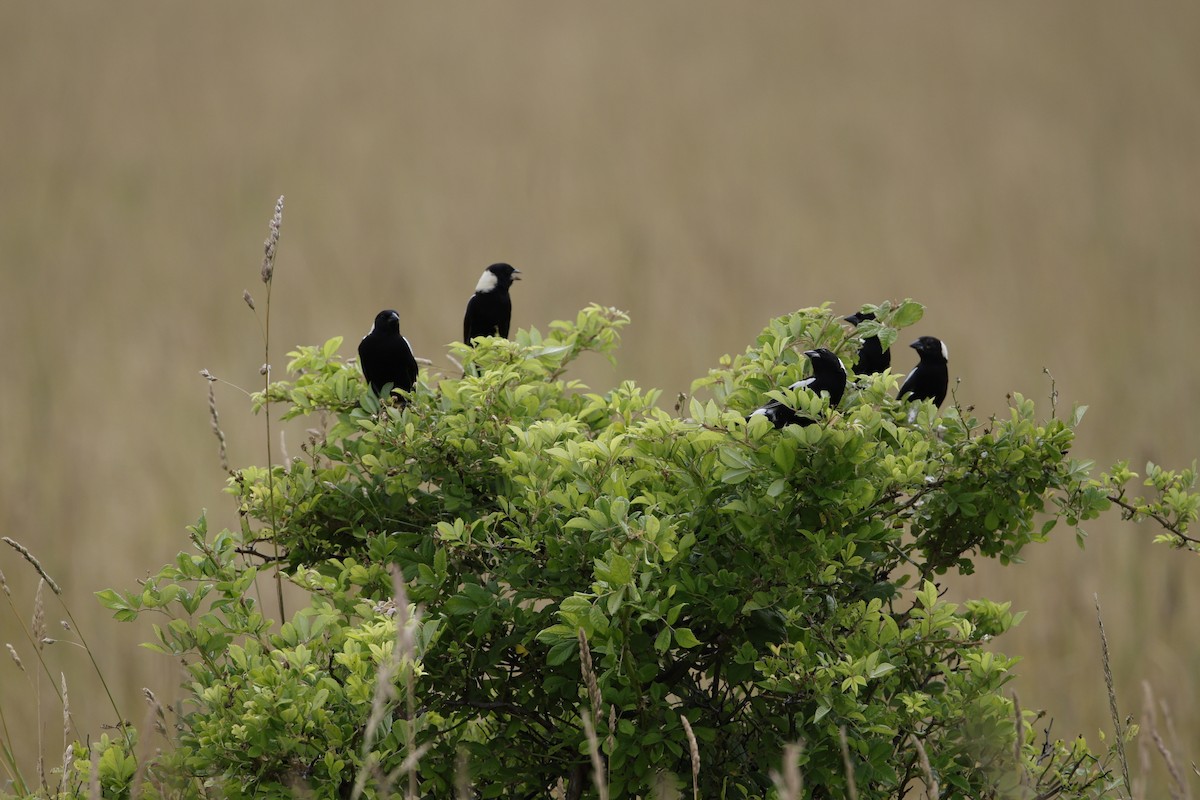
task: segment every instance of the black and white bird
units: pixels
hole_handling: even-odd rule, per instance
[[[858,359],[853,371],[858,375],[882,373],[891,366],[891,355],[890,350],[884,350],[878,337],[872,336],[864,339],[858,353]],[[857,312],[844,318],[845,320],[856,326],[861,322],[876,319],[875,314],[868,312]]]
[[[398,313],[394,310],[383,310],[376,315],[372,329],[361,341],[358,348],[359,359],[364,374],[374,393],[380,396],[385,385],[391,384],[393,389],[411,391],[415,384],[418,372],[418,366],[409,342],[400,334]]]
[[[804,355],[811,360],[813,371],[811,377],[795,382],[789,387],[793,390],[805,389],[815,394],[828,393],[830,408],[836,407],[842,398],[846,388],[847,376],[845,367],[839,358],[829,350],[824,348],[805,351]],[[815,423],[813,419],[800,415],[793,409],[777,400],[771,400],[766,404],[752,412],[750,416],[763,415],[778,429],[788,425],[806,426]]]
[[[944,401],[948,388],[948,349],[943,342],[933,336],[922,336],[909,345],[918,352],[920,362],[907,376],[900,388],[898,398],[902,400],[919,401],[932,400],[935,406],[940,407]]]
[[[489,266],[483,271],[475,290],[467,304],[463,326],[463,341],[468,344],[477,336],[498,336],[508,339],[512,308],[509,290],[513,282],[519,279],[520,271],[505,263],[498,263]]]

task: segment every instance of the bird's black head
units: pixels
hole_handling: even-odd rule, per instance
[[[489,292],[496,289],[507,290],[515,280],[519,280],[520,271],[506,263],[498,263],[490,265],[483,271],[475,292]]]
[[[909,345],[916,350],[921,360],[948,363],[948,349],[942,341],[932,336],[922,336]]]
[[[375,317],[373,331],[389,332],[399,334],[399,316],[397,311],[389,309],[380,311]]]
[[[845,321],[850,322],[851,324],[856,326],[863,321],[875,320],[876,318],[874,313],[860,311],[845,317]]]
[[[805,351],[804,355],[810,359],[813,364],[814,374],[820,372],[845,374],[846,370],[840,359],[832,352],[832,351],[823,348]]]

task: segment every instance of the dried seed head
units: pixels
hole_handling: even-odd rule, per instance
[[[11,591],[9,588],[2,570],[0,570],[0,588],[2,588],[5,594],[11,596]]]
[[[60,673],[61,679],[61,687],[63,707],[63,730],[65,742],[71,742],[71,734],[72,730],[68,687],[64,672]],[[67,754],[72,752],[68,743]]]
[[[60,623],[63,629],[67,631],[71,631],[72,629],[70,623],[66,620],[60,620]]]
[[[27,548],[9,537],[2,537],[0,540],[19,552],[35,569],[39,574],[49,585],[56,595],[62,595],[62,590],[58,585],[49,575],[40,563]]]
[[[689,720],[685,715],[681,714],[680,719],[685,732],[689,747],[691,762],[693,785],[693,800],[699,800],[700,796],[699,787],[699,776],[701,763],[698,744]]]
[[[284,196],[281,195],[276,204],[273,216],[269,225],[269,234],[264,244],[264,258],[261,273],[263,284],[268,284],[272,281],[277,245],[279,240],[284,202]]]
[[[269,374],[270,370],[270,365],[265,363],[260,367],[260,374],[265,376]]]
[[[602,709],[602,699],[594,669],[593,662],[587,638],[583,628],[579,628],[577,633],[580,647],[581,670],[587,689],[594,719],[598,721],[603,720]]]
[[[220,464],[227,474],[233,474],[228,459],[226,437],[220,426],[219,415],[217,409],[213,379],[209,380],[208,387],[208,399],[210,415],[211,428],[219,443],[219,454]]]
[[[251,295],[248,290],[244,290],[243,299],[248,306],[252,311],[256,309],[254,301]]]
[[[24,671],[22,662],[14,647],[10,643],[6,643],[6,647],[12,659],[18,668],[22,671]]]
[[[200,375],[207,380],[211,382],[218,380],[207,368],[200,370]]]
[[[45,584],[45,579],[39,580],[35,595],[33,616],[31,622],[31,632],[38,645],[38,649],[41,650],[47,642],[43,600],[42,595]]]

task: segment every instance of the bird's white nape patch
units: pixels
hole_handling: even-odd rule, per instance
[[[837,362],[843,373],[843,375],[847,375],[847,369],[843,361],[839,358],[836,358]]]
[[[944,361],[945,359],[948,363],[948,348],[945,342],[941,342],[941,350]]]
[[[789,388],[793,390],[801,388],[806,388],[812,384],[815,380],[815,377],[809,377],[796,382],[792,384]]]
[[[751,412],[750,416],[764,416],[768,413],[765,407],[761,407]]]
[[[476,293],[493,291],[496,287],[498,283],[497,277],[489,270],[484,269],[475,289]]]

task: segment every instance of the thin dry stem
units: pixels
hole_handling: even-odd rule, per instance
[[[1144,734],[1155,731],[1157,725],[1153,694],[1149,681],[1143,681],[1143,708],[1141,726],[1143,733],[1138,739],[1138,749],[1139,775],[1133,779],[1133,785],[1131,793],[1132,800],[1144,800],[1151,767],[1151,754],[1150,745],[1151,737]]]
[[[839,726],[839,740],[844,770],[847,781],[847,794],[848,800],[857,800],[858,796],[856,781],[848,745],[848,741],[844,726]]]
[[[1162,713],[1168,737],[1176,752],[1181,751],[1179,740],[1168,704],[1164,701],[1160,701]],[[1185,800],[1192,800],[1192,794],[1190,784],[1182,778],[1182,773],[1179,773],[1178,783],[1184,792]],[[1196,766],[1193,762],[1193,770],[1196,771]],[[1199,770],[1196,774],[1200,774]]]
[[[266,304],[262,325],[264,349],[264,363],[259,373],[263,376],[263,392],[265,397],[269,389],[271,376],[270,359],[270,334],[271,294],[275,261],[281,226],[284,198],[282,194],[277,201],[272,219],[269,224],[269,233],[264,245],[264,258],[261,271],[262,280],[266,287]],[[278,521],[275,510],[274,479],[272,445],[272,428],[270,402],[264,402],[263,408],[267,458],[268,510],[271,527],[271,537],[275,560],[275,581],[281,622],[287,618],[282,585],[282,567],[278,539]],[[252,302],[249,307],[254,310]]]
[[[607,781],[605,776],[603,760],[600,751],[599,741],[589,713],[585,710],[582,714],[582,721],[588,744],[589,753],[592,764],[594,781],[596,785],[600,800],[608,800],[609,796]]]
[[[1125,740],[1124,731],[1119,714],[1107,640],[1103,625],[1101,609],[1098,592],[1094,596],[1098,626],[1102,649],[1102,663],[1109,703],[1111,717],[1113,721],[1118,755],[1121,766],[1124,786],[1127,793],[1132,795],[1132,789],[1125,746]]]
[[[691,763],[693,790],[693,800],[699,800],[700,796],[699,785],[700,763],[700,756],[697,741],[690,723],[686,715],[681,714],[680,717],[688,742],[691,759]]]

